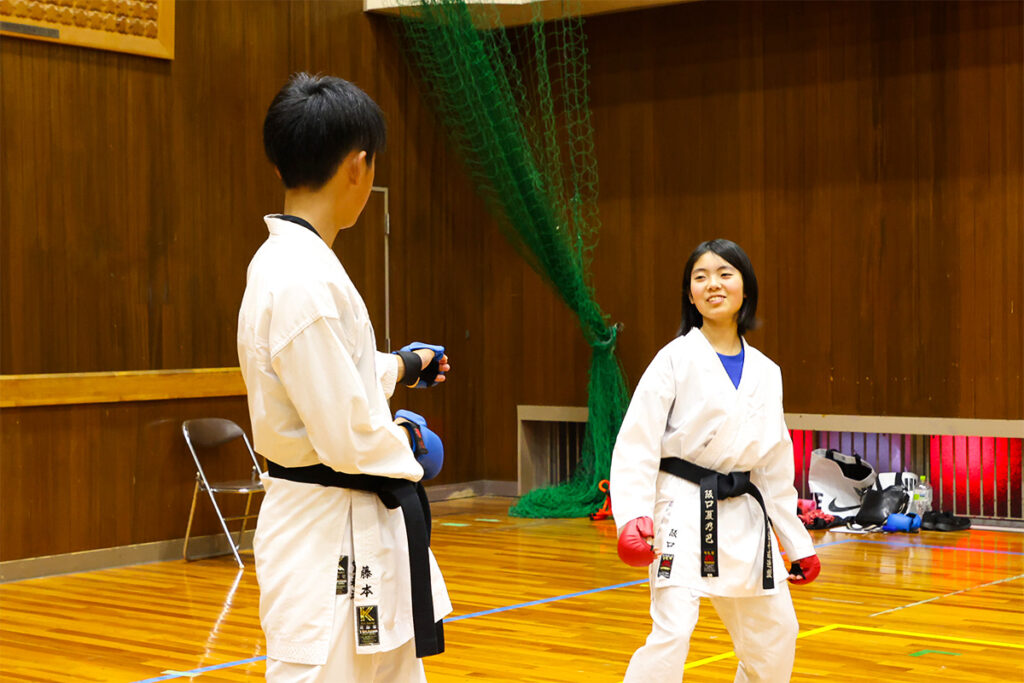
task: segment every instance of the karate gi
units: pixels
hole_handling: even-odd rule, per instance
[[[762,584],[764,514],[751,494],[717,501],[718,577],[701,576],[702,505],[699,485],[658,469],[662,458],[676,457],[723,474],[749,470],[752,483],[761,491],[771,523],[791,561],[814,554],[812,540],[796,515],[792,446],[783,417],[781,373],[778,366],[744,341],[745,359],[739,386],[735,388],[717,354],[698,328],[666,345],[655,357],[638,384],[620,430],[612,458],[610,482],[613,512],[619,530],[632,519],[645,516],[654,519],[655,545],[663,554],[650,567],[652,631],[645,644],[633,655],[625,682],[680,680],[701,597],[709,597],[732,635],[740,663],[736,680],[789,681],[798,627],[786,583],[787,572],[773,533],[771,555],[775,588],[765,589]]]
[[[337,471],[419,481],[423,473],[411,450],[406,432],[393,423],[387,400],[398,376],[394,356],[378,353],[365,304],[332,250],[311,230],[274,216],[267,216],[270,236],[250,261],[238,325],[238,353],[247,389],[255,450],[281,467],[299,467],[322,463]],[[388,510],[374,493],[288,481],[263,474],[265,493],[253,542],[260,592],[260,615],[267,642],[267,681],[386,681],[400,683],[425,680],[421,661],[415,658],[407,540],[402,509]],[[451,606],[442,577],[431,553],[429,559],[435,621],[450,613]]]

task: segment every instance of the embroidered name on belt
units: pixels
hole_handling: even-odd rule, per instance
[[[358,645],[363,646],[376,645],[380,643],[379,633],[378,608],[375,604],[366,606],[357,606],[357,627]]]
[[[716,491],[709,486],[709,482],[701,480],[701,489],[702,520],[701,533],[701,577],[719,577],[717,549],[717,506]]]

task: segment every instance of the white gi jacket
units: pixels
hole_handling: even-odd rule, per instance
[[[814,554],[813,543],[796,514],[797,499],[791,441],[783,418],[781,373],[779,367],[747,343],[740,385],[735,388],[717,354],[698,328],[660,349],[640,380],[623,421],[613,453],[610,480],[612,507],[618,529],[636,517],[652,517],[655,525],[655,545],[663,555],[650,566],[652,586],[683,585],[703,595],[733,597],[774,593],[777,589],[764,590],[761,579],[765,520],[760,506],[750,494],[718,501],[718,577],[701,577],[701,506],[699,485],[658,470],[662,458],[677,457],[718,472],[751,471],[751,481],[762,493],[772,525],[791,561]],[[772,535],[773,575],[777,586],[789,575]],[[665,567],[665,555],[672,555],[668,572]]]
[[[298,467],[323,463],[339,472],[376,475],[418,481],[424,475],[410,448],[407,433],[393,423],[387,400],[397,378],[397,364],[392,355],[378,353],[365,304],[332,250],[316,234],[301,226],[273,216],[265,217],[270,235],[251,260],[238,323],[238,355],[247,389],[255,451],[283,467]],[[375,631],[353,643],[353,650],[361,654],[392,650],[413,637],[408,551],[402,510],[388,510],[374,493],[276,479],[263,474],[265,493],[253,542],[261,594],[260,611],[269,657],[288,662],[321,666],[326,662],[335,612],[335,595],[344,593],[355,599],[356,607],[377,607]],[[432,552],[430,562],[435,621],[449,613],[452,607]],[[345,582],[340,582],[339,561],[346,557]]]

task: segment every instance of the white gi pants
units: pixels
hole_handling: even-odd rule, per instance
[[[369,654],[355,654],[355,617],[354,602],[348,594],[335,597],[338,602],[327,663],[321,666],[290,663],[268,657],[266,661],[266,682],[271,683],[427,683],[422,660],[416,657],[415,640],[411,638],[408,642],[393,650]]]
[[[782,581],[778,593],[771,595],[733,598],[711,597],[710,600],[730,634],[739,663],[735,683],[759,682],[784,683],[790,680],[795,654],[795,643],[799,628],[787,583]],[[633,654],[623,683],[668,683],[682,680],[691,636],[699,617],[700,597],[688,588],[681,586],[667,586],[652,589],[652,630],[645,643]]]

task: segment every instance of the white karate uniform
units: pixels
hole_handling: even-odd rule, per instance
[[[411,450],[406,432],[394,424],[387,401],[398,375],[394,357],[376,352],[374,335],[364,303],[335,254],[317,235],[302,226],[268,215],[269,237],[250,261],[238,325],[238,353],[247,390],[255,450],[282,467],[298,467],[322,463],[337,471],[419,481],[423,473]],[[407,541],[401,509],[387,510],[375,493],[282,480],[263,474],[265,493],[253,542],[261,594],[261,623],[267,639],[267,681],[423,681],[422,663],[415,659]],[[431,552],[430,563],[435,622],[450,612],[451,606],[442,577]],[[379,671],[382,678],[366,678],[366,671]],[[346,579],[339,581],[342,560]]]
[[[718,472],[750,471],[751,482],[762,492],[769,517],[790,561],[814,554],[813,542],[797,516],[792,445],[783,417],[781,373],[778,366],[744,341],[745,358],[739,387],[734,386],[717,354],[698,328],[666,345],[655,357],[639,382],[621,426],[612,458],[610,484],[613,512],[619,532],[629,520],[645,516],[654,519],[655,545],[663,554],[650,567],[653,629],[646,645],[635,652],[625,682],[680,680],[700,597],[710,597],[730,631],[742,662],[736,680],[789,681],[797,628],[786,580],[788,572],[772,534],[773,589],[762,588],[764,517],[760,506],[750,494],[718,501],[717,540],[719,577],[701,577],[701,505],[699,485],[658,470],[662,458],[677,457]]]

